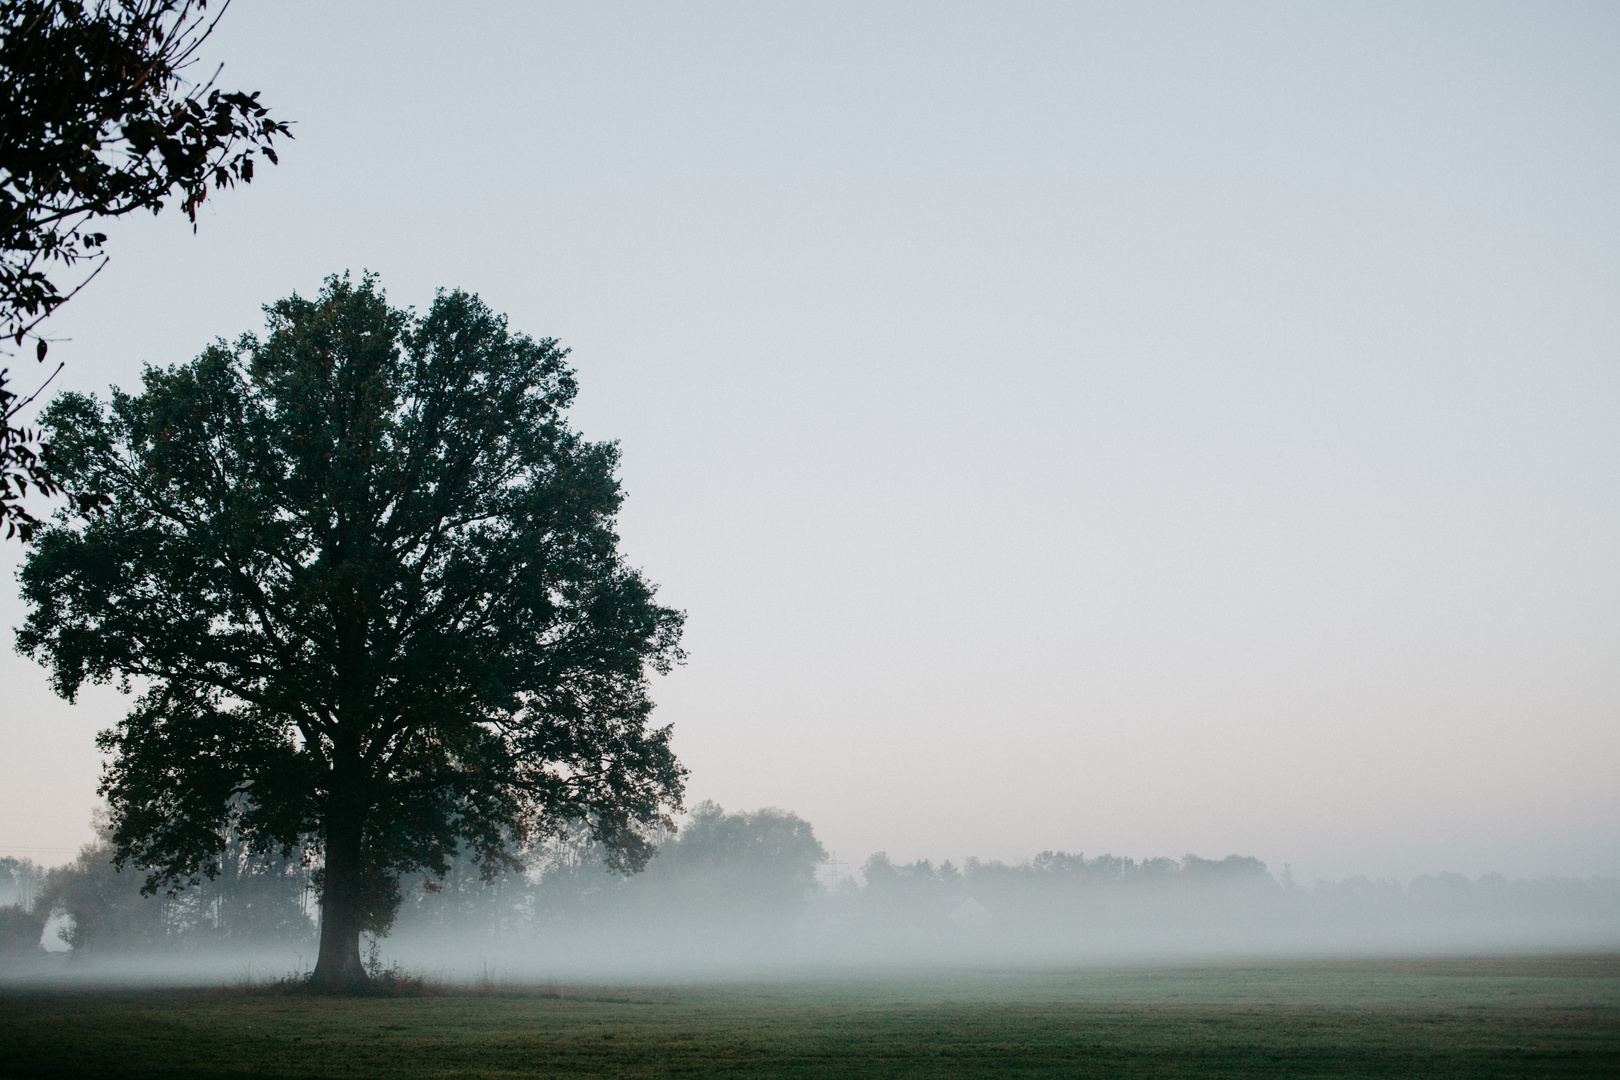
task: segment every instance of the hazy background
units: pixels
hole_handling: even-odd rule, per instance
[[[654,688],[699,798],[795,810],[851,870],[877,849],[897,859],[1024,859],[1045,848],[1131,855],[1252,854],[1302,880],[1366,873],[1620,874],[1620,18],[1612,4],[956,5],[325,4],[236,0],[205,55],[298,124],[280,165],[204,210],[196,237],[175,212],[110,228],[113,264],[52,323],[65,389],[137,384],[141,364],[187,361],[211,338],[260,328],[259,306],[346,268],[378,270],[394,302],[426,307],[437,285],[474,289],[517,328],[571,345],[581,377],[577,424],[624,447],[625,550],[688,616],[690,664]],[[62,863],[89,834],[98,762],[91,738],[125,708],[108,688],[67,707],[9,641],[25,614],[9,583],[0,596],[0,853]],[[19,554],[0,545],[8,584]]]

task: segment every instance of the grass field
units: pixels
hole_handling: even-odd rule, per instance
[[[467,988],[422,997],[333,999],[251,988],[165,990],[0,989],[0,1076],[289,1077],[725,1076],[730,1077],[1181,1077],[1577,1077],[1620,1076],[1620,956],[1504,959],[1311,962],[1035,972],[944,971],[678,986]]]

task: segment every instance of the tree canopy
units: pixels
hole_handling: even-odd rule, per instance
[[[267,336],[213,344],[190,364],[146,371],[141,394],[60,395],[43,418],[67,483],[109,494],[107,510],[87,520],[61,514],[33,537],[21,577],[30,612],[17,647],[48,664],[56,690],[70,699],[86,680],[144,688],[127,718],[100,737],[118,859],[150,870],[149,890],[214,876],[227,834],[259,850],[289,851],[311,837],[321,854],[322,937],[316,980],[339,985],[360,979],[359,932],[385,929],[398,903],[400,873],[442,870],[458,851],[472,852],[492,874],[537,836],[583,820],[619,869],[638,869],[653,852],[650,836],[680,804],[685,772],[670,750],[670,728],[651,728],[647,676],[680,660],[681,613],[655,603],[653,586],[622,560],[613,523],[621,501],[615,444],[585,441],[565,420],[577,386],[558,343],[514,333],[473,295],[441,291],[423,318],[390,307],[374,279],[330,278],[317,298],[290,297],[267,307]]]
[[[57,276],[88,261],[99,268],[107,238],[98,223],[139,210],[158,212],[175,196],[192,223],[209,190],[252,181],[256,159],[276,162],[275,138],[291,136],[287,124],[271,118],[255,92],[220,90],[211,78],[195,83],[186,77],[214,24],[206,16],[207,0],[0,0],[0,335],[19,347],[83,282],[63,284]],[[26,536],[38,523],[19,503],[30,484],[49,495],[59,489],[47,447],[38,447],[36,433],[14,422],[27,400],[7,386],[7,372],[0,371],[0,520]],[[33,352],[44,361],[47,341],[36,336]]]

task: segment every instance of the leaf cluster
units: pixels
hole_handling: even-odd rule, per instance
[[[256,160],[276,161],[275,139],[292,136],[288,124],[271,117],[256,92],[228,91],[187,77],[218,18],[208,19],[204,0],[0,0],[0,336],[18,346],[103,266],[106,237],[98,223],[139,210],[158,212],[175,199],[193,224],[208,192],[252,181]],[[63,491],[52,472],[49,448],[38,444],[37,433],[13,422],[28,400],[7,386],[9,372],[0,369],[0,520],[8,524],[7,535],[30,536],[39,523],[21,504],[30,486],[47,497]],[[95,265],[73,285],[60,284],[57,275],[88,261]],[[35,354],[43,362],[48,343],[38,336]]]
[[[20,343],[34,325],[68,297],[47,273],[52,264],[70,266],[100,254],[107,238],[91,224],[138,210],[157,212],[174,196],[192,223],[209,190],[251,181],[257,156],[276,162],[275,137],[291,135],[287,124],[270,117],[257,92],[222,91],[210,82],[194,85],[185,75],[215,23],[205,20],[206,0],[3,0],[0,4],[0,334]]]
[[[53,468],[54,453],[49,443],[42,441],[39,430],[12,421],[38,394],[24,398],[7,386],[7,371],[0,368],[0,522],[4,522],[6,540],[16,536],[26,543],[42,523],[22,504],[32,486],[36,494],[48,498],[67,494],[74,512],[82,515],[99,512],[107,502],[106,496],[98,492],[65,492]]]

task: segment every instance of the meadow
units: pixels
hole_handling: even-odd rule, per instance
[[[482,984],[408,987],[404,997],[316,998],[279,985],[216,988],[96,989],[62,984],[0,987],[0,1075],[155,1077],[655,1077],[678,1076],[777,1077],[1181,1077],[1496,1077],[1620,1075],[1620,956],[1310,961],[1024,971],[968,970],[829,974],[682,985],[575,986]]]

